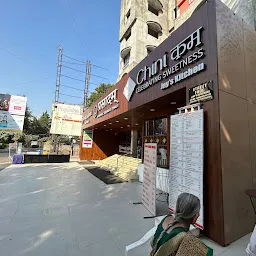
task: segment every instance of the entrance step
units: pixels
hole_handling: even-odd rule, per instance
[[[142,162],[141,159],[139,159],[127,156],[116,154],[114,155],[109,157],[103,160],[97,161],[97,165],[102,166],[100,167],[106,168],[115,175],[126,181],[138,181],[138,165]]]

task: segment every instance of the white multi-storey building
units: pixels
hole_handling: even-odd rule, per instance
[[[149,54],[175,30],[189,18],[192,14],[205,0],[121,0],[120,29],[119,39],[120,43],[120,56],[118,80],[119,80]],[[222,0],[225,4],[248,23],[255,27],[256,17],[256,0]]]

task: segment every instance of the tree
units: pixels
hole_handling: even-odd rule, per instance
[[[28,135],[41,135],[46,136],[49,134],[50,124],[50,117],[47,111],[43,112],[43,113],[40,118],[35,118],[37,117],[33,116],[31,111],[28,106],[27,106],[25,114],[24,123],[24,133]]]
[[[47,112],[46,110],[39,119],[40,120],[38,120],[41,132],[41,134],[45,134],[45,135],[49,134],[50,124],[50,117],[48,113]]]
[[[94,93],[93,91],[88,99],[88,107],[89,107],[95,102],[108,90],[113,87],[113,84],[107,84],[101,83],[96,89],[95,87],[95,91]]]
[[[25,134],[29,134],[31,130],[31,128],[33,117],[32,113],[28,106],[26,108],[24,121],[24,125],[23,130]]]

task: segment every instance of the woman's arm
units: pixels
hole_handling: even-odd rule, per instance
[[[150,244],[152,248],[153,248],[154,235],[150,241]]]

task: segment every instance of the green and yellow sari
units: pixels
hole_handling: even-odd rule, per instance
[[[213,250],[204,245],[199,239],[190,234],[188,229],[181,227],[177,227],[173,228],[171,232],[167,233],[162,226],[164,220],[159,224],[153,240],[153,248],[156,247],[155,254],[153,255],[151,251],[150,256],[204,256],[213,256]],[[164,232],[161,239],[158,239],[162,232]],[[158,244],[156,244],[158,240]]]

